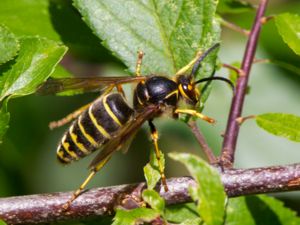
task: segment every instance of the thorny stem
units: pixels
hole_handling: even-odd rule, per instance
[[[106,216],[113,215],[116,207],[124,207],[128,208],[130,202],[136,201],[136,208],[141,202],[141,193],[146,186],[144,182],[139,184],[133,184],[91,189],[83,193],[72,204],[69,211],[65,212],[61,208],[71,196],[73,192],[63,193],[42,194],[16,197],[0,198],[0,218],[11,224],[25,224],[48,223],[56,221],[87,219],[99,216]],[[246,169],[229,169],[221,173],[221,178],[228,196],[231,197],[252,194],[300,190],[300,164],[291,164],[293,165]],[[155,188],[165,200],[167,205],[183,203],[191,201],[188,188],[197,184],[191,177],[180,177],[167,180],[170,191],[165,192],[162,185]]]
[[[204,136],[198,127],[195,121],[191,120],[190,120],[188,124],[188,125],[191,129],[191,130],[196,138],[203,151],[207,158],[209,163],[212,164],[216,163],[216,158],[212,150],[208,145],[206,141]]]
[[[250,72],[254,57],[261,28],[261,19],[264,15],[268,1],[269,0],[261,0],[259,5],[254,23],[250,33],[242,63],[241,68],[244,72],[244,76],[239,76],[236,87],[235,94],[233,98],[230,111],[224,138],[223,146],[220,159],[220,164],[224,169],[228,168],[232,168],[234,160],[234,155],[235,153],[237,140],[240,126],[236,120],[237,118],[241,117],[242,110],[248,82]]]

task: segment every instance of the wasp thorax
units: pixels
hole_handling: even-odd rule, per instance
[[[177,86],[176,82],[173,81],[165,77],[161,76],[152,76],[144,82],[143,83],[141,82],[138,84],[134,93],[134,103],[135,109],[143,108],[144,107],[151,104],[161,104],[173,106],[176,106],[178,99],[178,95]]]

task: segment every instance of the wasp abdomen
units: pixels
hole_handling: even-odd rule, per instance
[[[124,98],[118,93],[114,93],[105,95],[97,100],[85,111],[78,118],[64,135],[57,149],[57,156],[59,161],[63,163],[68,163],[74,160],[78,160],[98,149],[112,138],[119,132],[123,125],[127,123],[132,118],[134,111],[133,109],[129,107]]]

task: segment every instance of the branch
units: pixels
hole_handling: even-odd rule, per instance
[[[225,131],[223,146],[220,161],[220,165],[224,168],[232,168],[234,160],[234,157],[236,146],[239,130],[239,125],[236,119],[241,117],[242,109],[247,86],[251,68],[256,50],[257,46],[258,39],[261,28],[261,20],[264,15],[268,1],[269,0],[261,0],[259,5],[254,23],[250,33],[241,67],[241,70],[244,71],[243,76],[239,76],[236,87],[236,91],[232,101],[230,112],[227,124],[226,133]]]
[[[221,18],[221,25],[239,33],[240,33],[245,36],[249,36],[249,33],[251,33],[247,30],[242,28],[235,24],[228,21],[223,18]]]
[[[190,120],[188,124],[188,125],[191,129],[194,135],[197,140],[210,164],[214,164],[218,161],[217,160],[212,150],[208,145],[204,136],[198,127],[195,121],[191,120]]]
[[[106,216],[114,214],[114,208],[126,205],[126,199],[140,199],[141,193],[145,187],[145,183],[139,184],[134,184],[92,189],[87,191],[80,196],[72,204],[69,211],[65,212],[62,211],[62,206],[70,197],[73,192],[34,195],[4,198],[0,198],[0,218],[11,224],[26,224],[47,223],[55,221],[82,219],[86,219],[98,216]],[[286,166],[278,166],[248,169],[228,169],[220,174],[228,196],[232,197],[250,194],[277,192],[296,190],[300,190],[300,164],[294,164]],[[196,185],[195,181],[189,177],[167,179],[169,191],[165,193],[163,187],[156,187],[160,190],[160,194],[165,200],[168,205],[182,203],[191,201],[188,191],[189,185]]]

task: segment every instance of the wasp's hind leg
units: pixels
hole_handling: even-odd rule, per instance
[[[195,116],[201,119],[213,124],[214,122],[215,124],[215,119],[214,119],[202,114],[202,113],[197,112],[196,110],[190,109],[176,109],[175,112],[177,114],[181,113],[182,114],[187,114],[193,116]]]
[[[49,123],[49,127],[52,131],[52,129],[60,127],[70,122],[78,117],[87,109],[92,105],[94,101],[92,102],[87,104],[81,107],[75,111],[69,114],[65,117],[57,121],[53,121]],[[104,90],[103,94],[100,97],[109,93],[110,93],[115,86],[115,84],[113,84],[104,89]]]
[[[85,188],[86,186],[99,170],[108,162],[111,157],[111,153],[94,167],[93,168],[88,176],[76,191],[74,191],[71,197],[62,207],[65,211],[68,210],[72,203],[82,192]]]
[[[153,120],[149,120],[148,122],[150,127],[151,132],[151,136],[154,146],[156,156],[158,163],[159,170],[161,177],[162,183],[166,192],[168,191],[168,188],[165,175],[164,172],[163,166],[161,162],[161,158],[160,151],[158,145],[158,133],[152,121]]]
[[[52,131],[52,129],[60,127],[70,122],[75,119],[85,110],[93,103],[90,103],[81,107],[75,111],[71,113],[65,117],[57,121],[53,121],[49,123],[49,127]]]

